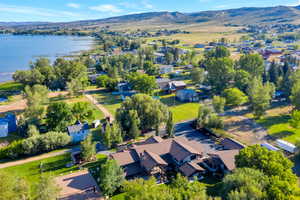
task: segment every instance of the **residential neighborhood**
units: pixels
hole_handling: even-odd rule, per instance
[[[143,13],[110,18],[100,26],[98,21],[89,21],[88,25],[79,28],[77,24],[85,24],[85,20],[73,23],[14,25],[8,26],[0,22],[0,33],[29,37],[54,35],[58,37],[90,37],[94,42],[90,49],[79,51],[71,55],[63,55],[52,58],[45,56],[35,56],[27,67],[11,73],[9,81],[0,81],[0,199],[49,200],[105,199],[120,200],[152,199],[173,200],[240,200],[295,200],[300,198],[300,51],[299,24],[270,17],[293,12],[289,17],[300,16],[299,6],[279,6],[267,8],[245,8],[195,13],[163,12]],[[261,12],[268,12],[268,17],[254,23]],[[79,5],[70,5],[75,9],[81,9]],[[122,13],[117,8],[114,13]],[[100,10],[91,6],[91,10]],[[248,19],[250,14],[256,17]],[[105,9],[112,8],[106,4]]]

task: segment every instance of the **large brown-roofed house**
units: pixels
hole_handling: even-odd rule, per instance
[[[192,140],[188,140],[184,137],[180,137],[164,140],[158,137],[152,137],[147,140],[124,151],[111,154],[111,158],[116,160],[119,165],[123,168],[127,179],[131,179],[139,177],[155,176],[157,180],[162,182],[166,181],[166,175],[168,171],[176,171],[191,179],[195,177],[202,178],[202,175],[206,173],[207,169],[217,169],[230,171],[235,168],[234,161],[234,157],[239,151],[237,150],[223,151],[211,153],[205,152],[204,154],[204,148],[199,142]]]

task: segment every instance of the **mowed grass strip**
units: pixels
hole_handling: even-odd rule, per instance
[[[275,138],[276,139],[282,139],[291,143],[295,144],[300,141],[300,129],[296,129],[290,126],[289,120],[291,119],[290,113],[293,107],[289,106],[282,106],[280,107],[273,108],[269,110],[268,109],[266,116],[261,119],[257,120],[257,123],[266,128],[268,132],[268,134]]]

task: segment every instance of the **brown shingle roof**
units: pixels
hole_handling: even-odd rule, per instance
[[[143,143],[148,144],[159,143],[163,141],[164,141],[161,137],[157,136],[154,136],[149,138]]]
[[[121,166],[123,166],[134,163],[139,161],[139,157],[137,155],[134,151],[127,151],[123,152],[120,152],[112,154],[111,155],[112,158],[117,161],[117,163]]]
[[[141,166],[142,166],[148,171],[149,171],[154,167],[160,165],[168,165],[160,156],[151,152],[147,151],[145,151],[143,156],[141,160]]]
[[[186,143],[179,140],[173,140],[170,151],[170,154],[178,161],[180,161],[184,159],[193,154],[200,155],[201,153],[190,146]]]
[[[239,150],[228,150],[224,151],[219,151],[214,154],[217,155],[227,168],[227,169],[231,171],[235,169],[236,168],[235,163],[235,156],[239,154]]]
[[[179,168],[179,169],[185,176],[189,177],[196,173],[196,172],[205,171],[205,169],[204,169],[196,163],[192,161],[187,163],[186,163]]]

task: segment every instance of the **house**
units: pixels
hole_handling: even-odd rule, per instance
[[[217,151],[217,152],[213,154],[209,154],[210,158],[206,159],[205,162],[205,166],[212,172],[221,172],[221,174],[226,174],[232,171],[236,168],[235,161],[235,156],[239,154],[239,150],[226,150],[224,151]]]
[[[17,120],[15,115],[8,113],[10,114],[6,114],[3,118],[0,118],[0,137],[7,137],[9,133],[12,133],[17,131]]]
[[[171,81],[168,86],[169,93],[170,92],[174,92],[176,91],[185,89],[187,86],[185,82],[183,81]]]
[[[159,183],[167,181],[166,175],[170,172],[178,172],[185,176],[191,180],[195,178],[202,179],[204,174],[210,170],[224,172],[233,170],[235,168],[234,157],[240,150],[223,151],[217,152],[208,157],[206,153],[204,153],[205,148],[196,141],[191,140],[181,137],[167,139],[163,140],[162,138],[156,136],[148,139],[144,142],[140,144],[136,143],[128,148],[110,155],[110,158],[115,160],[123,168],[126,179],[132,179],[141,177],[146,178],[150,176],[155,176]]]
[[[194,141],[189,141],[184,138],[175,138],[163,140],[164,139],[159,139],[159,140],[152,138],[154,143],[145,144],[131,147],[131,149],[120,152],[115,153],[111,155],[111,158],[117,161],[117,162],[124,170],[126,178],[130,179],[138,177],[150,176],[154,176],[160,180],[165,182],[165,177],[167,172],[171,170],[177,170],[181,167],[181,169],[184,173],[192,175],[196,173],[187,172],[187,166],[184,166],[185,164],[194,160],[199,159],[203,157],[203,151],[202,146],[198,143]],[[200,167],[196,167],[196,172],[201,171]],[[190,165],[195,166],[195,162]]]
[[[160,65],[159,68],[159,73],[162,74],[168,74],[173,72],[174,70],[174,69],[173,65]]]
[[[84,123],[78,122],[74,125],[70,126],[67,127],[68,134],[71,136],[73,144],[74,143],[79,142],[84,140],[90,132],[88,123]]]
[[[167,78],[160,78],[156,79],[156,82],[159,87],[160,90],[168,90],[169,82],[170,84],[171,80]]]
[[[183,90],[178,90],[176,93],[176,97],[179,101],[184,102],[195,102],[199,101],[199,97],[198,93],[194,90],[190,89],[181,89]]]

